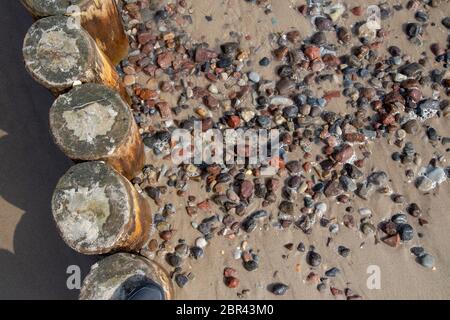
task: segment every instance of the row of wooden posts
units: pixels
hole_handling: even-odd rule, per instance
[[[112,254],[94,266],[84,282],[80,299],[121,299],[124,293],[120,286],[122,282],[131,277],[144,274],[164,289],[166,299],[172,298],[171,282],[166,273],[155,263],[132,253],[138,252],[147,242],[150,237],[152,218],[148,202],[140,195],[129,181],[141,172],[145,160],[144,147],[129,104],[130,99],[115,66],[127,56],[129,48],[128,38],[124,30],[117,0],[85,0],[71,1],[72,5],[62,0],[21,0],[36,20],[29,30],[24,41],[23,52],[26,69],[34,79],[52,92],[57,98],[50,110],[50,127],[55,143],[67,156],[77,162],[60,180],[55,190],[52,201],[52,211],[62,238],[72,249],[87,255]]]

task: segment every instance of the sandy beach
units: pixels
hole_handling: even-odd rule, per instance
[[[350,202],[345,204],[323,195],[317,200],[327,205],[326,218],[339,226],[339,232],[331,235],[328,227],[315,226],[310,235],[293,226],[285,229],[271,227],[276,222],[280,203],[283,199],[281,186],[276,192],[276,202],[263,207],[263,199],[252,198],[245,210],[248,214],[262,208],[274,216],[270,221],[259,222],[256,230],[251,233],[241,231],[234,237],[219,236],[217,229],[204,249],[204,258],[185,258],[180,267],[184,273],[191,273],[192,277],[183,288],[175,285],[176,299],[196,300],[208,299],[344,299],[346,295],[332,295],[329,288],[349,289],[364,299],[450,299],[450,214],[450,178],[427,193],[417,189],[413,179],[407,177],[405,171],[410,169],[415,175],[434,158],[439,158],[439,167],[448,168],[449,144],[438,142],[431,144],[427,135],[427,127],[435,128],[440,137],[450,137],[449,116],[434,117],[421,123],[417,134],[408,134],[403,142],[412,142],[422,164],[404,164],[391,160],[392,153],[402,151],[392,140],[395,132],[373,140],[367,139],[355,148],[356,157],[366,159],[361,169],[365,177],[378,170],[386,172],[391,193],[375,192],[367,201],[350,192]],[[48,111],[54,99],[49,92],[32,81],[24,70],[21,53],[23,36],[33,21],[18,2],[3,4],[10,14],[0,16],[1,36],[9,44],[0,51],[0,111],[0,299],[77,299],[78,291],[66,288],[67,266],[79,265],[84,276],[98,257],[84,257],[68,248],[58,234],[50,209],[50,199],[57,181],[72,164],[53,144],[48,130]],[[238,41],[241,49],[252,52],[243,67],[242,73],[257,72],[261,79],[278,81],[277,68],[285,62],[273,60],[273,51],[279,47],[268,36],[298,30],[300,41],[310,37],[315,31],[308,16],[301,14],[298,9],[305,1],[289,0],[265,1],[271,4],[270,13],[252,1],[234,0],[187,0],[185,10],[176,16],[190,15],[190,19],[180,19],[176,33],[186,32],[190,43],[208,42],[209,48],[219,52],[223,42]],[[213,192],[207,193],[205,179],[191,179],[185,192],[180,196],[175,188],[169,188],[161,197],[159,205],[143,192],[150,202],[153,213],[162,213],[165,204],[172,204],[176,212],[164,221],[174,232],[172,238],[164,242],[155,231],[152,237],[158,248],[142,250],[141,254],[156,260],[170,272],[175,269],[167,263],[167,254],[171,254],[181,238],[190,246],[202,235],[192,226],[215,214],[225,215],[222,209],[211,201],[209,207],[192,216],[187,214],[188,196],[195,196],[196,203],[212,198]],[[426,55],[428,59],[425,70],[444,69],[430,51],[431,44],[438,43],[447,48],[449,31],[440,22],[450,15],[450,2],[443,0],[437,8],[428,6],[424,9],[429,17],[422,36],[423,45],[412,44],[405,34],[405,23],[414,22],[415,11],[406,8],[407,1],[389,1],[393,16],[381,21],[381,27],[388,32],[377,51],[381,57],[389,57],[388,48],[395,45],[414,62]],[[347,228],[342,221],[348,206],[354,208],[353,216],[359,221],[358,210],[365,207],[371,210],[371,221],[375,226],[401,212],[405,213],[411,202],[417,203],[427,224],[420,223],[417,218],[407,215],[408,222],[414,229],[415,237],[393,248],[378,240],[385,235],[379,228],[372,234],[366,235],[356,228]],[[152,77],[140,69],[128,88],[131,93],[137,86],[158,92],[158,99],[176,107],[180,94],[179,90],[159,90],[162,81],[171,82],[168,73],[158,72]],[[348,8],[361,7],[364,15],[356,16],[348,10],[338,21],[339,25],[350,27],[367,18],[367,1],[340,1]],[[234,254],[244,241],[259,257],[258,269],[250,272],[243,267],[242,259],[235,259]],[[307,87],[318,97],[334,90],[343,91],[341,74],[338,80],[312,84]],[[340,96],[327,103],[326,109],[342,116],[356,112],[347,102],[348,97]],[[320,292],[317,288],[318,282],[306,280],[311,272],[321,276],[332,267],[340,269],[338,276],[327,279],[327,290]],[[434,268],[425,268],[415,261],[411,248],[422,246],[435,260]],[[295,249],[300,242],[320,253],[322,258],[321,266],[311,267],[306,261],[306,254]],[[164,121],[157,112],[141,127],[143,135],[165,129]],[[238,288],[226,288],[223,273],[225,267],[234,268],[240,281]],[[147,148],[147,164],[159,168],[163,165],[172,168],[171,159],[162,159]],[[191,106],[172,117],[178,121],[197,113],[193,110],[202,103],[193,99],[187,103]],[[193,73],[187,78],[196,86],[207,87],[211,82],[204,75],[198,76]],[[347,54],[350,48],[361,45],[355,36],[350,44],[336,46],[336,56]],[[282,283],[290,287],[284,295],[276,296],[268,288],[274,283]],[[151,16],[165,4],[178,1],[151,1],[150,9],[142,11]],[[380,271],[379,288],[370,288],[368,281],[374,268]],[[215,81],[220,101],[227,100],[227,90],[222,81]],[[299,148],[288,154],[289,160],[303,160],[304,151]],[[303,206],[303,197],[293,200],[294,211],[299,214]],[[350,254],[345,258],[338,254],[339,245],[350,249]],[[327,32],[327,42],[337,44],[336,32]],[[257,63],[265,56],[273,61],[266,68]],[[449,100],[444,88],[439,86],[440,100]],[[423,86],[424,98],[433,95],[430,86]],[[312,146],[314,155],[320,153],[324,143]],[[391,200],[394,194],[403,195],[402,203]],[[282,183],[290,175],[285,172],[277,177]],[[220,111],[212,110],[212,117],[217,120],[221,116]],[[125,25],[132,25],[132,18],[126,16]],[[396,4],[404,5],[400,11],[391,8]],[[167,184],[166,177],[156,184],[160,186]],[[171,28],[156,33],[167,34]],[[444,78],[449,78],[448,69]]]

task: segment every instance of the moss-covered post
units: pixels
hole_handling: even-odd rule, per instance
[[[87,255],[103,254],[116,251],[130,251],[137,252],[147,243],[151,232],[152,219],[148,201],[139,194],[128,180],[104,162],[95,161],[82,163],[74,166],[61,178],[55,189],[52,200],[52,212],[61,235],[64,240],[72,249]]]
[[[118,93],[108,87],[98,84],[83,84],[58,97],[50,110],[50,126],[52,135],[59,148],[71,159],[82,161],[103,160],[129,179],[136,177],[143,168],[145,159],[144,148],[140,134],[129,105],[124,101]]]
[[[83,28],[89,33],[96,42],[99,47],[108,57],[115,66],[128,55],[129,43],[123,27],[122,19],[115,0],[22,0],[23,4],[36,19],[57,15],[67,15],[80,23]]]
[[[111,62],[97,46],[92,37],[82,28],[74,26],[67,16],[53,16],[38,20],[30,28],[24,40],[23,53],[26,68],[34,79],[50,90],[56,95],[63,93],[71,89],[76,83],[99,83],[107,85],[120,93],[125,100],[129,101],[129,98],[118,74]]]
[[[162,294],[161,300],[169,300],[173,299],[173,287],[170,278],[161,266],[143,257],[125,253],[119,253],[110,256],[93,265],[90,272],[83,282],[80,294],[80,300],[125,300],[138,288],[150,283],[159,287]]]

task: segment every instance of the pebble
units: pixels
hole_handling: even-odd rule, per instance
[[[259,65],[265,67],[269,65],[271,61],[270,60],[269,58],[265,57],[263,58],[259,61]]]
[[[427,268],[433,268],[435,264],[435,260],[433,256],[429,254],[425,253],[417,258],[419,263],[424,267]]]
[[[450,29],[450,17],[445,17],[441,22],[443,26],[444,26],[448,29]]]
[[[254,271],[258,268],[258,264],[255,260],[252,260],[244,262],[244,268],[248,271]]]
[[[290,106],[294,104],[293,100],[290,99],[286,97],[282,96],[275,96],[271,98],[270,103],[270,104],[277,105],[286,106]]]
[[[177,285],[181,288],[185,287],[188,282],[189,282],[189,278],[186,275],[182,274],[177,274],[175,277],[175,281]]]
[[[248,75],[249,80],[253,82],[254,83],[259,83],[261,79],[259,74],[255,72],[250,72]]]
[[[314,267],[318,267],[321,263],[322,259],[321,260],[321,255],[314,251],[309,251],[307,255],[307,262],[310,266]]]
[[[201,248],[205,248],[207,245],[208,244],[205,238],[201,237],[199,239],[198,237],[196,241],[195,242],[196,246]]]
[[[204,251],[201,247],[195,246],[193,247],[191,247],[191,255],[195,260],[202,258],[204,255]]]
[[[423,192],[427,192],[431,190],[435,187],[435,183],[432,180],[425,176],[422,176],[416,179],[416,186],[418,189],[419,190]]]
[[[271,288],[270,290],[273,294],[278,296],[285,295],[289,288],[290,287],[282,283],[275,283],[270,286]]]
[[[334,267],[330,269],[325,272],[325,275],[328,277],[335,277],[340,273],[340,269],[339,269],[335,267]]]
[[[400,237],[402,241],[409,241],[413,239],[414,235],[414,231],[412,227],[408,224],[401,224],[399,227],[399,231]]]
[[[349,255],[351,250],[348,248],[344,246],[339,246],[338,249],[339,256],[340,255],[345,258],[345,257],[349,257],[347,256]]]

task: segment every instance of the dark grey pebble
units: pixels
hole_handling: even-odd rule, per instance
[[[408,241],[412,240],[414,235],[414,231],[412,227],[408,224],[402,224],[401,226],[400,224],[399,231],[400,237],[402,241]]]
[[[450,17],[448,17],[444,18],[441,22],[442,22],[442,26],[443,25],[448,29],[450,29]]]
[[[334,267],[330,269],[325,272],[325,275],[328,277],[334,277],[340,273],[340,269],[339,269],[335,267]]]
[[[168,254],[167,258],[167,262],[173,267],[178,267],[180,266],[182,262],[182,258],[179,255],[175,254]]]
[[[403,224],[407,223],[407,216],[404,214],[398,213],[400,214],[394,214],[396,215],[392,216],[391,221],[397,224]]]
[[[244,268],[248,271],[253,271],[257,269],[258,267],[258,263],[254,260],[249,260],[251,261],[244,262]]]
[[[429,254],[426,253],[417,258],[417,260],[423,267],[428,268],[433,268],[435,263],[435,260],[433,256]]]
[[[277,296],[283,295],[286,293],[289,288],[290,287],[282,283],[275,283],[270,286],[270,291],[275,295],[279,295]]]
[[[309,251],[307,255],[307,262],[310,266],[314,267],[318,267],[321,263],[321,258],[320,254],[319,254],[314,251]]]
[[[175,281],[180,288],[182,288],[189,282],[189,278],[186,275],[182,274],[177,274],[175,277]]]
[[[345,258],[346,257],[349,255],[351,250],[348,248],[344,246],[339,246],[338,249],[339,256],[340,255]]]
[[[419,257],[423,255],[424,253],[425,255],[425,249],[422,247],[412,247],[410,250],[412,254],[413,254],[417,257]]]
[[[300,252],[305,252],[306,250],[306,248],[303,242],[300,242],[297,247],[297,250]]]
[[[265,57],[263,58],[259,61],[260,66],[264,66],[264,67],[269,65],[271,61],[270,60],[269,58]]]
[[[407,35],[411,38],[416,37],[422,34],[423,33],[423,29],[421,25],[418,23],[408,23],[406,27],[406,31]]]
[[[204,250],[202,248],[195,246],[190,249],[191,255],[195,260],[202,258],[204,255]]]

